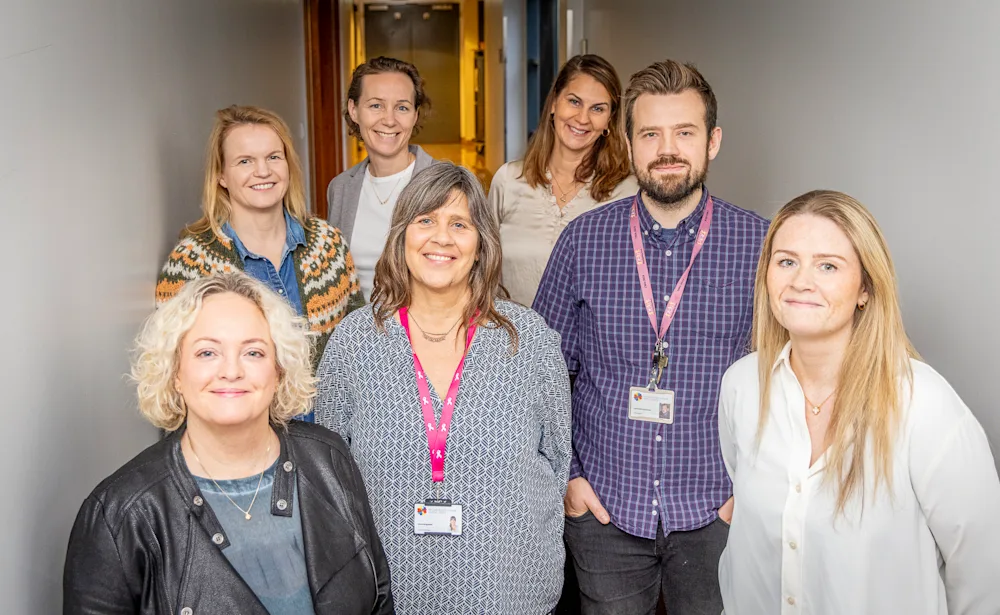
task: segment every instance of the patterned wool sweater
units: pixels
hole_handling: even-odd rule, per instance
[[[293,253],[293,258],[303,310],[311,329],[319,335],[314,362],[318,361],[335,326],[352,310],[365,304],[351,256],[339,230],[318,218],[310,218],[303,224],[307,245],[297,247]],[[243,270],[243,263],[229,237],[219,238],[210,230],[203,233],[184,237],[171,252],[158,278],[155,295],[158,306],[173,297],[187,281],[216,273]]]

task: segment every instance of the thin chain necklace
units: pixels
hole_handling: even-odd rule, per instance
[[[437,343],[445,341],[447,337],[462,319],[462,315],[445,333],[429,333],[424,330],[416,318],[412,311],[408,311],[408,315],[417,326],[425,340],[432,343]]]
[[[219,491],[238,509],[245,514],[245,519],[249,521],[252,517],[250,511],[255,502],[259,492],[264,474],[268,468],[266,467],[261,471],[256,490],[249,506],[245,510],[236,503],[211,475],[207,468],[201,461],[194,449],[193,441],[187,432],[187,440],[192,453],[199,464]],[[271,449],[270,436],[269,443],[263,457],[266,459]]]
[[[560,203],[565,204],[569,200],[568,196],[571,192],[563,190],[561,186],[556,179],[555,174],[549,168],[549,174],[551,178],[553,185],[561,192],[561,196],[557,195],[557,199],[558,199]],[[571,187],[577,183],[574,177]]]
[[[392,189],[384,200],[381,198],[375,186],[374,177],[370,171],[368,172],[370,181],[369,183],[376,198],[381,205],[385,205],[395,192],[403,178],[402,175],[398,178]],[[411,158],[415,158],[412,154],[408,154],[407,161],[407,169],[411,163],[412,164]]]
[[[820,413],[821,409],[830,399],[836,391],[836,387],[820,404],[814,404],[805,394],[803,389],[803,395],[813,415],[817,415]]]

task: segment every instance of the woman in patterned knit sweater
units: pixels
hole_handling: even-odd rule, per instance
[[[286,123],[272,111],[248,106],[232,106],[217,112],[208,147],[201,219],[186,228],[161,271],[155,291],[158,305],[172,298],[187,281],[218,272],[242,269],[282,296],[308,321],[312,330],[320,336],[316,355],[320,357],[331,332],[347,313],[364,303],[351,256],[339,231],[322,220],[309,216],[301,166]]]

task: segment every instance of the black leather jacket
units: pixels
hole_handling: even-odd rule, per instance
[[[180,449],[182,429],[149,447],[100,484],[82,505],[71,534],[64,576],[64,614],[268,615],[266,610],[221,551],[230,544],[212,509],[205,505],[197,486],[187,468]],[[394,612],[387,561],[376,532],[363,481],[343,439],[320,426],[295,421],[285,430],[277,429],[281,447],[272,490],[271,515],[291,516],[292,480],[297,485],[308,579],[316,614],[390,614]]]

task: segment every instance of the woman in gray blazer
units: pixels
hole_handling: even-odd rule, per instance
[[[348,92],[345,114],[349,134],[364,142],[368,155],[362,162],[334,178],[328,186],[329,223],[340,229],[349,244],[365,299],[370,299],[375,264],[381,254],[389,228],[392,211],[399,194],[414,174],[436,162],[421,147],[409,143],[411,137],[419,132],[421,112],[429,108],[430,102],[424,91],[424,82],[413,64],[391,58],[377,57],[366,62],[355,69]]]

